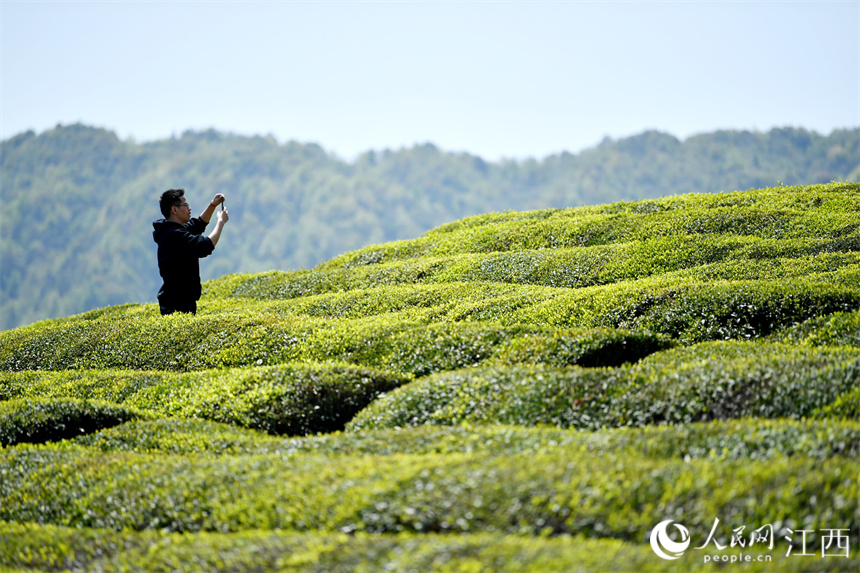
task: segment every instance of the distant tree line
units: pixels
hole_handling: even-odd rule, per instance
[[[860,180],[860,128],[833,131],[828,137],[802,129],[775,129],[768,132],[718,131],[681,140],[657,130],[618,140],[605,139],[600,145],[577,154],[567,152],[540,159],[490,161],[465,153],[449,153],[429,143],[396,150],[369,151],[350,163],[315,145],[296,142],[279,143],[273,137],[246,137],[210,130],[148,143],[120,140],[114,132],[78,124],[58,127],[40,134],[26,132],[0,142],[0,293],[0,328],[7,329],[45,318],[64,316],[114,304],[154,301],[159,284],[151,222],[160,217],[157,200],[163,189],[183,187],[196,215],[216,192],[226,193],[231,218],[214,256],[201,262],[204,281],[227,273],[308,268],[341,253],[370,244],[419,236],[433,227],[471,215],[497,211],[566,207],[694,192],[718,192],[761,187]]]

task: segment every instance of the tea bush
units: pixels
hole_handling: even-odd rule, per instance
[[[830,418],[835,417],[856,420],[860,420],[860,386],[841,395],[833,402],[818,409],[815,413],[816,416],[822,418]]]
[[[325,262],[315,269],[289,272],[274,271],[250,276],[235,284],[230,292],[231,297],[240,299],[247,298],[258,300],[274,300],[295,299],[329,293],[335,293],[358,289],[425,282],[431,282],[436,273],[444,269],[451,258],[444,257],[411,260],[375,265],[368,267],[325,269]]]
[[[855,478],[860,467],[858,459],[773,458],[763,461],[649,459],[632,453],[598,456],[561,446],[547,452],[507,455],[480,454],[344,456],[336,463],[324,456],[159,456],[83,449],[17,446],[0,451],[0,520],[79,527],[163,531],[240,531],[270,529],[384,533],[487,532],[532,535],[547,533],[607,537],[640,542],[661,515],[681,515],[692,536],[706,538],[717,515],[730,523],[761,524],[779,520],[774,529],[781,540],[787,529],[802,526],[815,532],[835,522],[853,531],[860,523],[855,501],[860,493]],[[51,476],[52,488],[45,489],[41,476]],[[724,543],[731,529],[716,533]]]
[[[526,425],[548,424],[564,427],[572,426],[567,417],[574,408],[598,393],[606,393],[621,384],[614,371],[599,369],[508,366],[496,366],[465,369],[448,373],[438,374],[419,380],[383,396],[357,415],[347,426],[347,430],[356,432],[376,428],[394,428],[430,424],[455,425],[465,423],[496,423]]]
[[[801,419],[817,413],[843,395],[854,390],[860,382],[860,351],[848,348],[806,348],[767,343],[713,342],[656,353],[637,364],[624,367],[599,369],[534,367],[479,367],[438,374],[418,380],[383,396],[357,415],[346,427],[351,431],[412,426],[426,424],[497,423],[527,425],[545,424],[586,429],[623,426],[643,427],[652,424],[672,424],[748,417]]]
[[[431,276],[434,281],[498,282],[572,288],[579,288],[659,275],[690,269],[693,276],[700,267],[719,269],[753,258],[770,261],[792,261],[796,259],[806,259],[802,269],[808,274],[810,266],[823,248],[821,239],[802,239],[789,242],[753,237],[674,235],[616,244],[558,249],[521,250],[458,258],[449,262],[446,269]],[[836,261],[857,257],[849,253],[828,253],[827,257],[831,262],[829,269],[838,268]],[[758,277],[740,275],[736,272],[723,277],[735,280]],[[749,268],[745,274],[755,274],[755,269]]]
[[[643,240],[586,247],[508,251],[495,253],[468,253],[415,260],[395,261],[366,267],[305,271],[301,274],[276,272],[253,275],[237,285],[231,296],[261,300],[298,299],[323,294],[330,295],[364,289],[377,289],[389,286],[411,286],[466,282],[472,284],[483,282],[538,285],[569,288],[580,288],[673,273],[688,280],[750,280],[783,278],[787,276],[805,277],[815,272],[834,271],[858,263],[857,249],[848,252],[836,251],[829,240],[817,238],[783,240],[744,236],[736,237],[687,235],[672,235]],[[307,288],[306,282],[314,277],[315,288]]]
[[[705,538],[715,521],[707,516],[720,515],[735,523],[767,523],[775,516],[803,515],[811,523],[831,517],[841,523],[857,523],[856,505],[850,500],[857,490],[849,473],[856,461],[770,460],[766,463],[742,462],[652,462],[625,455],[598,460],[562,454],[562,450],[549,454],[488,458],[472,457],[459,464],[440,466],[430,464],[416,477],[362,508],[354,525],[369,531],[443,531],[460,532],[489,530],[535,534],[540,531],[644,541],[656,515],[682,516],[693,537]],[[797,497],[807,500],[831,487],[842,490],[837,494],[825,494],[824,509],[794,506],[798,500],[788,501],[792,486]],[[795,470],[801,468],[814,472],[800,477]],[[818,478],[817,473],[834,472],[830,477]],[[775,507],[784,508],[784,512],[775,513]]]
[[[346,366],[282,365],[248,370],[210,371],[207,377],[197,381],[202,383],[181,404],[173,403],[183,415],[230,423],[275,434],[301,435],[341,430],[352,417],[370,403],[381,393],[395,388],[407,382],[410,378],[396,373]]]
[[[800,419],[811,416],[860,384],[860,353],[854,348],[808,348],[768,343],[716,342],[671,350],[632,366],[629,371],[641,381],[635,386],[631,386],[617,399],[630,414],[619,417],[620,422],[634,425],[748,417]]]
[[[506,425],[430,426],[405,427],[397,430],[370,430],[358,432],[319,434],[305,437],[281,438],[220,423],[195,419],[170,418],[153,420],[136,420],[75,438],[68,446],[85,445],[105,451],[207,455],[248,455],[277,454],[284,457],[305,454],[336,456],[382,456],[402,454],[418,455],[462,453],[492,454],[496,456],[548,452],[560,447],[570,451],[597,456],[634,454],[655,459],[763,460],[785,456],[812,457],[822,460],[839,456],[860,458],[860,421],[747,419],[637,428],[622,428],[585,432],[548,426],[527,427]]]
[[[827,253],[794,257],[775,257],[773,249],[779,248],[774,245],[767,245],[767,251],[763,253],[750,252],[735,260],[727,260],[684,269],[664,274],[664,278],[678,281],[699,283],[717,281],[771,281],[791,279],[800,279],[812,282],[851,286],[856,283],[851,282],[842,274],[857,268],[860,263],[860,253]]]
[[[658,559],[647,545],[630,543],[614,539],[594,539],[568,536],[550,537],[528,537],[485,534],[420,534],[374,535],[361,533],[258,531],[224,534],[207,532],[160,535],[150,532],[87,530],[45,525],[0,523],[0,566],[30,571],[101,571],[108,573],[146,570],[153,573],[183,571],[206,572],[288,571],[296,573],[348,573],[382,571],[445,573],[553,573],[564,571],[649,571],[654,572],[713,571],[713,564],[704,564],[698,555],[684,555],[678,562]],[[750,548],[743,551],[753,559],[743,565],[744,570],[756,573],[777,570],[786,573],[809,573],[809,561],[785,556],[781,547],[771,552]],[[842,572],[859,568],[858,560],[853,554],[847,559],[817,559],[814,572]],[[758,556],[770,557],[773,561],[758,561]]]
[[[388,324],[370,326],[367,321],[356,324],[345,322],[343,327],[323,332],[303,346],[307,354],[322,359],[348,360],[420,376],[482,363],[499,361],[508,364],[522,363],[581,364],[590,366],[615,365],[635,361],[652,353],[673,346],[672,342],[665,337],[645,332],[633,332],[610,329],[550,329],[527,326],[504,326],[485,323],[442,323],[405,327],[393,332],[384,330]]]
[[[309,271],[265,273],[230,281],[231,295],[266,300],[292,298],[390,285],[460,281],[487,281],[578,288],[710,266],[710,272],[726,280],[758,279],[756,267],[734,265],[752,261],[806,259],[820,255],[844,256],[858,253],[860,234],[855,220],[859,202],[855,186],[838,184],[829,186],[753,191],[721,195],[717,198],[704,195],[669,197],[652,201],[534,212],[481,215],[441,227],[418,239],[371,246],[337,257]],[[217,293],[229,292],[224,286]]]
[[[5,380],[11,379],[20,397],[84,398],[95,397],[164,416],[192,417],[224,422],[277,434],[305,434],[340,430],[349,419],[381,393],[397,387],[412,379],[407,375],[343,365],[286,364],[268,367],[198,371],[191,373],[172,373],[117,371],[112,374],[100,371],[0,373],[0,382],[5,386]]]
[[[222,367],[247,367],[287,363],[295,361],[343,361],[379,368],[422,374],[474,364],[494,355],[516,338],[538,334],[559,339],[559,343],[534,344],[523,357],[530,362],[548,361],[597,365],[631,361],[671,345],[664,336],[642,332],[615,331],[608,329],[551,329],[522,325],[474,324],[452,322],[448,311],[457,313],[464,300],[509,302],[506,292],[518,293],[518,287],[473,289],[471,295],[456,296],[469,288],[466,284],[414,292],[364,291],[339,295],[336,299],[312,297],[290,309],[233,313],[105,321],[98,319],[69,321],[8,333],[0,349],[0,371],[103,369],[192,371]],[[332,318],[341,314],[354,315],[358,318]],[[505,360],[514,360],[510,352]]]
[[[545,425],[534,427],[491,425],[405,427],[397,430],[369,430],[284,440],[283,445],[287,450],[330,455],[364,455],[482,453],[500,455],[548,452],[560,447],[594,456],[621,455],[628,453],[655,459],[763,460],[783,456],[813,457],[821,460],[839,456],[860,457],[860,421],[808,420],[807,421],[747,419],[637,428],[619,428],[588,432],[557,428]],[[104,432],[123,432],[122,426]]]
[[[499,296],[499,289],[490,285],[438,284],[436,285],[400,285],[381,287],[373,287],[306,297],[291,302],[288,307],[292,313],[315,317],[347,319],[352,318],[362,318],[414,310],[444,308],[450,300],[463,297],[476,298],[480,296]]]
[[[30,443],[40,443],[65,439],[111,427],[130,420],[146,418],[146,414],[133,409],[109,403],[68,399],[64,400],[29,399],[0,401],[0,446],[7,446],[25,442]]]
[[[268,454],[276,453],[287,455],[299,450],[284,445],[293,441],[272,436],[262,432],[224,423],[200,419],[172,417],[149,420],[135,420],[107,429],[77,437],[69,445],[81,445],[99,449],[104,451],[150,453],[207,455]]]
[[[603,326],[632,330],[645,329],[675,338],[685,344],[711,340],[748,339],[765,336],[779,329],[799,323],[813,317],[841,311],[851,311],[860,307],[860,292],[855,288],[819,283],[794,282],[729,281],[706,284],[665,285],[655,281],[623,283],[580,290],[519,310],[508,319],[513,322],[542,323],[563,326]],[[491,302],[480,307],[464,310],[478,318],[494,313]]]
[[[829,315],[815,317],[783,332],[776,333],[775,339],[790,342],[813,345],[848,345],[860,347],[860,312],[842,312]]]
[[[276,362],[307,332],[317,327],[322,322],[309,319],[299,322],[292,322],[254,313],[193,316],[180,314],[164,317],[112,320],[105,319],[66,321],[37,328],[29,327],[15,331],[4,332],[0,342],[0,369],[8,371],[32,370],[101,369],[167,370],[184,371],[211,368],[237,361],[247,364],[272,360]]]
[[[0,372],[0,401],[16,398],[70,398],[99,400],[120,404],[125,402],[146,388],[163,384],[171,376],[165,372],[149,371],[112,370],[85,370]]]

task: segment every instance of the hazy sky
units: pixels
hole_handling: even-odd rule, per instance
[[[369,149],[396,148],[429,141],[449,151],[468,151],[486,158],[544,156],[563,150],[576,152],[608,136],[618,138],[654,128],[682,137],[723,128],[766,131],[775,126],[798,126],[828,134],[835,128],[860,126],[860,0],[800,2],[383,2],[22,1],[0,0],[0,138],[75,122],[112,129],[121,137],[145,141],[210,127],[239,134],[272,134],[280,141],[315,142],[347,159]]]

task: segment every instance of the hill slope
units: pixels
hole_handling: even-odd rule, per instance
[[[370,244],[416,237],[440,224],[481,213],[571,206],[655,197],[671,193],[725,191],[778,184],[818,183],[860,179],[860,129],[835,131],[827,137],[799,129],[778,129],[767,133],[719,132],[681,140],[655,131],[604,144],[576,155],[567,153],[538,160],[489,162],[471,155],[444,152],[429,144],[395,151],[370,152],[348,163],[313,145],[275,142],[272,138],[238,136],[209,131],[143,144],[119,140],[113,132],[73,124],[39,134],[25,133],[0,143],[0,219],[0,328],[13,328],[45,318],[65,316],[115,304],[153,301],[159,286],[151,222],[158,217],[157,198],[167,188],[184,187],[196,215],[217,191],[227,194],[231,220],[215,255],[201,264],[204,280],[235,272],[309,268],[336,255]]]
[[[751,559],[742,566],[749,571],[852,571],[858,568],[860,428],[860,184],[833,184],[805,187],[783,187],[717,195],[686,195],[589,207],[482,215],[438,227],[417,239],[375,245],[340,255],[310,270],[227,275],[207,283],[198,316],[160,317],[154,303],[117,306],[0,332],[0,568],[55,570],[151,570],[430,571],[711,570],[714,560]],[[690,532],[677,560],[661,559],[648,543],[657,524],[670,519]]]

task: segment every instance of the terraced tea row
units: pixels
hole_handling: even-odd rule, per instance
[[[340,432],[303,437],[277,437],[231,425],[196,419],[162,418],[130,421],[74,439],[68,446],[88,446],[107,452],[124,452],[205,455],[213,456],[274,454],[284,457],[305,454],[332,456],[369,456],[446,454],[453,453],[505,456],[545,453],[561,447],[570,452],[595,457],[635,453],[638,458],[683,460],[702,459],[715,461],[732,460],[764,460],[776,457],[840,458],[860,458],[860,421],[818,420],[774,420],[746,419],[688,424],[654,426],[634,429],[622,428],[585,432],[547,426],[531,427],[494,425],[408,427],[394,430],[372,430],[344,433]]]
[[[0,520],[92,528],[177,531],[237,531],[257,529],[307,530],[382,533],[411,532],[494,532],[512,534],[577,534],[642,542],[642,533],[656,525],[655,517],[681,515],[692,536],[707,538],[716,517],[731,523],[773,523],[777,534],[800,527],[816,531],[832,527],[832,522],[853,531],[860,525],[857,509],[859,461],[855,458],[771,458],[766,460],[650,459],[629,451],[597,457],[579,447],[559,446],[547,451],[505,455],[491,453],[360,456],[274,455],[201,457],[106,452],[81,448],[17,446],[0,451],[4,479],[0,485]]]
[[[510,340],[483,365],[450,371],[451,363],[485,359],[473,351],[485,341],[478,335],[452,345],[442,329],[397,345],[399,363],[443,372],[415,380],[410,374],[345,365],[300,363],[263,367],[173,373],[153,371],[34,371],[0,374],[0,409],[18,425],[44,416],[42,405],[27,415],[28,404],[51,399],[101,400],[157,415],[208,419],[279,434],[300,435],[344,429],[394,428],[426,424],[499,423],[530,426],[544,424],[585,429],[731,419],[745,417],[801,419],[850,415],[858,409],[857,381],[860,377],[860,348],[849,346],[801,346],[769,342],[713,342],[654,353],[635,364],[609,368],[566,366],[574,356],[581,358],[588,341],[531,333]],[[622,337],[613,344],[597,344],[596,357],[638,352],[634,341]],[[410,348],[427,349],[439,344],[438,353],[413,353]],[[6,431],[9,436],[30,436],[21,428]],[[89,427],[88,417],[95,414],[82,412],[80,426]],[[34,440],[8,437],[2,443]]]
[[[491,534],[415,534],[382,535],[309,532],[259,531],[223,534],[205,532],[176,534],[65,528],[0,522],[0,567],[9,566],[11,571],[99,571],[108,573],[146,570],[155,573],[172,573],[178,570],[200,572],[289,571],[293,573],[369,573],[379,571],[417,571],[429,573],[475,572],[514,573],[540,573],[566,571],[649,571],[654,573],[712,571],[716,565],[699,560],[667,561],[656,559],[648,545],[611,539],[591,539],[579,537],[528,537]],[[784,556],[785,547],[772,550],[744,549],[750,561],[742,564],[745,572],[757,573],[778,570],[783,573],[809,573],[811,561]],[[857,568],[860,562],[852,556],[848,559],[817,559],[814,571],[840,573]]]
[[[581,356],[568,356],[572,363],[612,365],[634,360],[667,346],[666,336],[687,344],[705,340],[758,338],[816,317],[860,309],[860,292],[854,287],[815,282],[753,281],[662,285],[650,278],[635,282],[572,290],[525,286],[503,285],[497,290],[477,288],[471,296],[455,297],[456,292],[432,287],[392,290],[378,289],[285,303],[248,303],[230,307],[222,300],[196,317],[142,315],[132,306],[129,316],[81,317],[0,333],[0,370],[64,370],[70,368],[116,368],[182,370],[284,363],[299,360],[339,360],[376,368],[395,369],[420,375],[435,371],[471,365],[490,357],[517,338],[533,334],[583,341]],[[607,351],[602,359],[594,359],[588,354],[625,339],[627,356]],[[306,315],[324,315],[327,307],[359,318],[341,318]],[[400,306],[401,310],[359,310],[367,305]],[[433,364],[433,353],[446,357],[443,365]],[[455,350],[471,339],[472,349]],[[411,364],[403,353],[416,355]],[[633,332],[616,332],[598,329],[619,329]]]
[[[194,370],[230,366],[251,366],[299,361],[339,361],[419,375],[486,362],[509,362],[525,341],[531,341],[531,352],[522,358],[530,363],[579,364],[592,366],[621,364],[673,345],[665,336],[605,328],[561,328],[485,323],[457,323],[429,322],[428,314],[410,310],[363,318],[339,320],[248,312],[238,317],[235,313],[190,317],[79,320],[7,333],[0,354],[0,363],[5,371],[125,368],[145,370]]]

